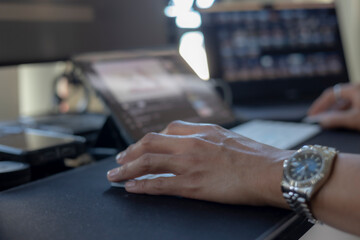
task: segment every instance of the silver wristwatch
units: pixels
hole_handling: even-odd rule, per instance
[[[283,166],[283,178],[281,184],[281,188],[285,199],[293,210],[299,214],[307,217],[308,221],[315,224],[317,222],[310,209],[310,201],[312,197],[324,184],[330,175],[334,160],[336,157],[337,153],[336,149],[318,145],[309,146],[304,146],[293,154],[290,158],[284,161]]]

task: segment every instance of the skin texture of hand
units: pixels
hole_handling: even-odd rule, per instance
[[[177,121],[172,123],[161,133],[152,133],[148,134],[136,144],[132,145],[126,150],[118,155],[117,162],[123,166],[108,172],[108,180],[116,182],[131,179],[147,174],[172,173],[177,176],[170,178],[159,178],[150,180],[128,181],[126,185],[126,191],[134,193],[173,195],[202,200],[231,204],[266,205],[271,205],[287,208],[286,203],[283,199],[280,187],[282,175],[282,162],[291,155],[292,151],[281,150],[255,142],[215,125],[205,124],[194,124]]]
[[[340,85],[341,89],[340,94],[340,99],[337,99],[333,88],[330,88],[324,91],[324,92],[313,104],[310,108],[308,112],[308,120],[318,122],[320,123],[320,125],[326,128],[346,128],[360,131],[360,85],[344,84]]]

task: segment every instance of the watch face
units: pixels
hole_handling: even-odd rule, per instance
[[[291,158],[289,162],[287,175],[293,180],[298,181],[305,181],[309,180],[315,176],[321,171],[322,167],[322,158],[319,154],[313,153],[300,153],[302,154],[298,154]]]

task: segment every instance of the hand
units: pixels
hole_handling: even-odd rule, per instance
[[[292,152],[278,149],[258,143],[215,125],[207,124],[195,124],[178,121],[172,123],[161,133],[150,133],[138,142],[119,154],[117,160],[122,166],[108,172],[108,179],[115,182],[132,179],[147,174],[172,173],[177,176],[170,178],[159,178],[151,180],[128,181],[125,188],[129,192],[136,193],[173,195],[191,198],[233,204],[270,205],[285,207],[287,206],[282,196],[280,186],[282,171],[282,161],[290,156]]]
[[[338,96],[334,96],[336,95],[334,88],[330,88],[324,91],[322,95],[316,100],[310,108],[308,112],[308,116],[307,120],[319,122],[323,127],[328,128],[342,127],[356,130],[360,130],[360,85],[343,84],[338,86]]]

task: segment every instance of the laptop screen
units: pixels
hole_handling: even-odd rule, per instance
[[[92,72],[89,78],[92,84],[105,102],[122,130],[125,134],[126,140],[130,143],[139,139],[149,132],[158,132],[164,129],[172,120],[183,120],[193,122],[197,122],[214,123],[222,125],[234,122],[234,118],[230,110],[217,95],[211,84],[200,79],[188,66],[176,52],[170,51],[157,52],[155,56],[150,55],[142,56],[121,57],[109,60],[96,61],[91,64]]]
[[[202,26],[208,58],[211,77],[224,79],[231,85],[236,102],[244,103],[277,100],[281,101],[288,100],[298,101],[306,99],[311,100],[318,95],[326,88],[340,82],[348,82],[348,76],[336,12],[333,4],[316,4],[288,3],[284,2],[271,5],[264,5],[257,3],[225,3],[216,5],[211,9],[202,12],[203,25]]]

